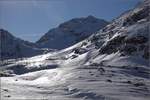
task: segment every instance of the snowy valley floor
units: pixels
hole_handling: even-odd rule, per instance
[[[96,54],[94,51],[93,53],[89,52],[85,53],[75,58],[70,58],[74,53],[68,50],[64,50],[56,53],[48,54],[43,55],[30,58],[13,63],[6,66],[12,68],[17,65],[22,65],[26,62],[25,68],[29,70],[35,67],[41,69],[36,71],[15,75],[11,77],[1,77],[1,100],[33,100],[89,100],[149,100],[150,96],[150,83],[149,76],[150,68],[145,65],[136,65],[132,62],[126,62],[126,59],[132,59],[127,57],[111,60],[117,56],[117,54],[109,55],[108,57],[103,55],[96,58],[94,61],[107,60],[109,65],[104,66],[95,64],[90,64],[86,62],[89,60],[91,54]],[[44,69],[44,66],[52,66],[57,64],[57,66],[51,69],[48,68]],[[130,63],[135,66],[125,66],[126,63]],[[119,66],[115,66],[116,63]],[[39,68],[43,66],[43,69]]]

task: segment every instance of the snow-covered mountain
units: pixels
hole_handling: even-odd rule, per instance
[[[92,34],[100,29],[101,29],[108,24],[108,22],[104,20],[96,18],[92,16],[87,16],[89,17],[77,18],[73,19],[68,21],[61,24],[56,28],[52,29],[49,31],[37,41],[37,45],[40,47],[56,49],[63,49],[68,47],[88,37]]]
[[[1,77],[1,96],[2,100],[11,99],[37,99],[60,100],[149,100],[150,96],[150,83],[149,50],[149,26],[150,22],[149,17],[150,17],[149,13],[150,1],[146,0],[145,1],[136,6],[135,8],[123,14],[117,18],[111,23],[101,30],[84,40],[68,48],[54,52],[32,57],[22,60],[16,61],[10,60],[2,64],[4,65],[0,68],[2,72],[1,75],[10,77]]]
[[[20,58],[25,57],[29,57],[34,56],[38,54],[42,54],[43,50],[42,50],[35,48],[35,45],[34,44],[20,39],[15,37],[10,33],[7,31],[3,29],[0,29],[0,55],[1,55],[0,59]]]
[[[149,0],[146,0],[145,2],[141,4],[141,3],[134,9],[121,15],[120,17],[115,20],[110,24],[103,29],[91,38],[96,45],[100,50],[100,54],[110,54],[118,52],[122,55],[120,56],[125,56],[129,55],[132,56],[136,56],[141,57],[145,59],[149,59],[150,53],[149,49],[150,29],[150,14],[150,5]],[[101,46],[99,43],[100,40],[100,44],[103,38],[103,43]]]

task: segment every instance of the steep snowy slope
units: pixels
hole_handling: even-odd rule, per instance
[[[150,55],[149,48],[149,38],[150,30],[149,32],[150,26],[150,19],[149,21],[150,15],[149,16],[150,11],[149,9],[150,5],[149,0],[148,0],[143,3],[138,5],[135,9],[131,10],[130,11],[125,13],[118,18],[114,20],[111,24],[108,25],[103,29],[98,32],[94,35],[89,38],[88,41],[95,45],[96,48],[99,49],[99,53],[102,54],[110,54],[118,52],[122,55],[120,56],[137,56],[141,57],[145,59],[149,59],[149,53]]]
[[[101,30],[87,39],[80,42],[71,47],[58,51],[50,53],[29,58],[15,62],[10,60],[9,64],[3,65],[0,69],[6,73],[10,73],[15,76],[5,77],[1,77],[1,96],[2,100],[23,99],[34,99],[63,100],[149,100],[150,96],[150,81],[149,52],[149,22],[150,24],[149,15],[149,10],[150,4],[149,0],[147,0],[137,6],[136,8],[125,13]]]
[[[26,57],[30,57],[38,54],[42,54],[43,50],[38,49],[34,47],[34,44],[20,39],[15,37],[7,31],[3,29],[0,29],[0,52],[1,58],[0,56],[1,61],[3,59],[17,58]]]
[[[18,74],[12,77],[1,77],[1,96],[2,100],[23,99],[32,99],[36,100],[40,99],[57,100],[127,100],[125,99],[132,100],[149,100],[150,94],[150,84],[149,75],[150,70],[144,63],[140,63],[139,60],[119,59],[118,53],[109,55],[100,55],[93,60],[97,63],[91,63],[88,61],[93,59],[94,55],[97,55],[98,51],[89,51],[85,53],[81,54],[77,54],[77,52],[74,52],[74,48],[79,48],[82,44],[82,42],[69,48],[56,52],[37,56],[23,60],[17,62],[3,67],[1,68],[6,68],[16,74]],[[103,60],[108,60],[112,61],[113,66],[107,65],[98,64],[97,62],[105,61]],[[112,58],[120,60],[116,61],[111,60]],[[25,72],[21,72],[24,68]]]
[[[72,45],[88,37],[93,33],[97,31],[107,25],[108,23],[107,21],[100,19],[98,19],[92,16],[89,16],[84,18],[76,18],[59,25],[57,28],[52,29],[44,35],[41,39],[37,41],[37,43],[39,46],[40,47],[56,49],[63,49]]]

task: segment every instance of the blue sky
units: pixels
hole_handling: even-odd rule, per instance
[[[12,34],[25,40],[31,41],[35,41],[37,40],[44,34],[49,30],[57,26],[61,23],[76,17],[84,17],[90,15],[110,21],[125,11],[134,7],[140,0],[0,0],[0,28],[3,28],[7,30],[12,33]]]

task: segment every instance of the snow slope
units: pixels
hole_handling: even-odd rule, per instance
[[[125,13],[108,25],[103,29],[94,34],[88,38],[68,48],[62,50],[28,58],[21,60],[15,61],[11,60],[7,63],[3,64],[0,68],[4,73],[8,73],[14,76],[5,77],[1,77],[1,100],[29,99],[40,100],[44,99],[53,100],[149,100],[150,96],[150,80],[149,53],[149,49],[144,46],[149,44],[149,32],[148,28],[149,24],[149,13],[147,9],[150,5],[149,0],[147,0],[137,6],[136,8]],[[130,47],[132,49],[125,50]],[[137,19],[135,21],[135,15]],[[143,55],[146,54],[146,56]]]
[[[137,63],[139,59],[135,60],[135,62],[132,61],[132,58],[125,57],[121,58],[118,54],[106,55],[101,55],[94,59],[95,64],[90,62],[93,56],[90,57],[91,54],[95,55],[98,53],[95,51],[89,51],[80,55],[75,58],[71,57],[76,54],[72,50],[76,47],[80,46],[81,42],[69,49],[60,51],[56,53],[47,54],[27,59],[23,61],[17,61],[19,62],[14,64],[17,64],[10,67],[13,67],[19,65],[24,65],[26,69],[31,68],[37,68],[41,69],[38,71],[30,72],[30,70],[26,73],[19,75],[19,74],[14,76],[12,77],[1,77],[1,96],[2,100],[9,99],[11,100],[16,99],[32,99],[36,100],[40,99],[57,100],[127,100],[125,99],[134,100],[149,100],[150,94],[150,85],[149,75],[150,69],[146,65],[141,63]],[[99,65],[95,63],[106,60],[111,62],[103,65]],[[59,65],[55,68],[45,69],[44,66],[51,66],[55,64]],[[26,61],[28,63],[22,63]],[[113,60],[112,58],[117,58]],[[133,65],[136,64],[136,66]]]

